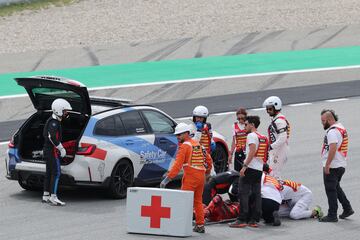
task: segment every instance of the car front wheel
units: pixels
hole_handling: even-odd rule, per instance
[[[114,168],[111,176],[109,189],[109,193],[111,197],[117,199],[121,199],[126,198],[127,192],[127,188],[133,185],[134,175],[133,168],[130,162],[126,160],[122,161],[118,162]]]
[[[215,172],[218,173],[224,172],[228,170],[227,155],[225,148],[220,144],[218,143],[216,143],[216,148],[214,152],[212,154],[213,163]]]

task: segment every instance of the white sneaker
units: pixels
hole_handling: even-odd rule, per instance
[[[58,206],[65,206],[65,202],[60,201],[57,197],[57,195],[51,195],[50,199],[49,197],[49,202],[51,205]]]
[[[50,198],[50,195],[43,195],[42,198],[42,203],[48,203]]]

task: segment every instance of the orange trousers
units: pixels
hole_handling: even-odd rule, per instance
[[[195,175],[193,170],[191,173],[184,173],[184,177],[183,175],[181,190],[189,191],[193,191],[194,193],[194,204],[193,202],[195,212],[196,222],[197,225],[204,225],[204,211],[203,207],[202,198],[204,188],[205,180],[205,173],[202,171],[198,171]]]

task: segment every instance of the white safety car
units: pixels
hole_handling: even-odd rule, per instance
[[[177,140],[174,134],[174,129],[177,124],[175,120],[162,111],[154,107],[146,105],[134,105],[113,99],[99,98],[90,98],[86,86],[76,81],[59,77],[37,76],[36,77],[16,78],[17,83],[25,88],[36,110],[14,134],[9,144],[5,161],[8,179],[17,180],[22,187],[27,190],[42,189],[43,180],[45,171],[45,164],[42,154],[44,124],[51,114],[51,103],[57,98],[66,99],[71,105],[73,110],[69,112],[69,118],[63,120],[63,145],[67,151],[67,155],[61,161],[61,174],[60,184],[67,185],[105,187],[113,198],[126,198],[127,187],[135,185],[140,186],[159,183],[163,175],[175,159],[177,148]],[[214,139],[216,143],[216,149],[213,155],[215,169],[218,173],[227,170],[228,147],[223,136],[214,131]]]

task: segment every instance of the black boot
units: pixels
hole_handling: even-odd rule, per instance
[[[201,233],[205,233],[205,229],[204,225],[195,225],[195,227],[193,229],[194,232]]]
[[[343,213],[339,215],[340,220],[341,219],[344,219],[354,214],[354,210],[350,208],[349,210],[344,210]]]
[[[280,226],[281,224],[280,217],[278,211],[274,211],[272,215],[273,215],[274,220],[273,222],[273,226]]]
[[[338,218],[336,216],[334,217],[328,215],[326,216],[325,216],[319,219],[319,222],[338,222]]]

